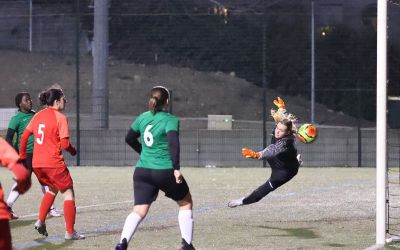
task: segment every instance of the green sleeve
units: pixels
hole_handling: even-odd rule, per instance
[[[10,121],[8,127],[9,128],[13,129],[13,130],[17,131],[19,126],[19,122],[16,116],[13,116]]]
[[[175,116],[174,118],[169,120],[166,126],[165,131],[166,133],[170,131],[179,131],[179,121]]]
[[[139,123],[140,118],[139,120],[140,117],[138,117],[131,125],[131,129],[135,132],[141,133],[140,132],[139,124],[140,122]]]

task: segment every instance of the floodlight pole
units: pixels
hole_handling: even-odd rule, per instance
[[[262,105],[263,127],[262,132],[263,130],[263,148],[266,148],[267,141],[266,122],[266,118],[267,114],[266,109],[266,90],[267,86],[266,71],[266,24],[267,20],[266,15],[267,8],[266,1],[264,1],[264,7],[262,31],[262,87],[263,99],[262,97],[263,102]],[[265,169],[266,165],[266,161],[267,160],[263,159],[263,166]]]
[[[33,10],[33,5],[32,0],[30,0],[29,3],[29,52],[32,52],[32,47],[33,33],[32,28],[33,30],[33,16],[32,18]]]
[[[311,0],[311,123],[315,123],[315,21],[314,4],[314,0]]]
[[[76,148],[77,152],[76,159],[76,165],[80,167],[80,76],[79,72],[80,68],[80,52],[79,48],[80,36],[80,0],[76,0],[76,41],[75,48],[76,58],[75,56],[76,62],[76,139],[77,137]]]
[[[385,245],[386,230],[385,226],[386,220],[386,212],[385,208],[386,202],[386,177],[387,155],[387,147],[386,143],[387,137],[387,117],[386,113],[387,109],[387,0],[378,0],[377,3],[377,101],[376,134],[376,245]]]

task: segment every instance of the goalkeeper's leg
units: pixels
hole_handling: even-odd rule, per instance
[[[275,190],[269,178],[266,183],[263,184],[256,189],[249,195],[243,199],[242,203],[245,205],[251,204],[259,201],[264,197],[270,193],[271,191]]]
[[[272,170],[272,172],[271,176],[267,181],[267,182],[262,185],[255,190],[248,196],[243,199],[243,205],[246,205],[254,203],[259,201],[273,191],[289,181],[297,174],[297,171],[286,171]]]

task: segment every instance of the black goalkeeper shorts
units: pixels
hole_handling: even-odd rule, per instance
[[[134,195],[135,205],[151,204],[157,198],[159,190],[163,191],[166,196],[176,201],[182,200],[189,192],[189,188],[184,178],[183,179],[182,183],[178,184],[176,182],[173,169],[168,169],[158,170],[136,167],[133,175]]]

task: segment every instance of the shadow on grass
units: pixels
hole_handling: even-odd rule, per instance
[[[287,233],[284,235],[270,235],[273,236],[292,237],[300,238],[305,239],[311,239],[320,238],[320,236],[315,233],[315,232],[310,229],[312,228],[280,228],[276,227],[260,226],[256,226],[256,227],[268,229],[272,229],[282,231]]]
[[[396,242],[398,243],[390,243],[385,245],[384,248],[386,250],[396,250],[400,249],[400,243]]]
[[[13,228],[23,227],[25,226],[32,225],[33,228],[33,226],[36,221],[37,220],[11,220],[10,223],[10,227]]]
[[[27,248],[27,249],[32,250],[41,250],[45,249],[47,250],[58,249],[62,249],[72,245],[75,242],[72,240],[66,240],[59,244],[55,244],[54,242],[50,242],[42,239],[40,240],[35,240],[35,241],[38,245]]]
[[[260,228],[261,228],[277,230],[285,232],[287,234],[277,235],[271,235],[269,236],[288,237],[294,237],[304,239],[312,239],[321,238],[321,236],[320,236],[313,231],[312,228],[282,228],[274,227],[260,226],[256,226]],[[327,243],[326,246],[333,247],[345,247],[346,245],[338,243]]]
[[[326,245],[326,246],[333,247],[344,247],[347,245],[336,243],[329,243],[327,244]]]

